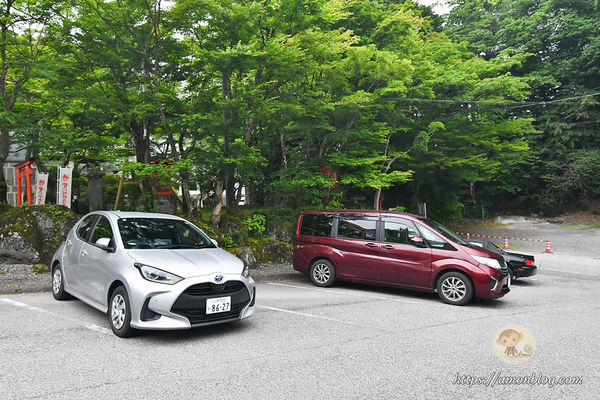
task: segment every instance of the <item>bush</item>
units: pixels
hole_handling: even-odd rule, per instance
[[[254,215],[242,221],[243,227],[249,234],[254,233],[258,236],[262,235],[265,231],[266,227],[266,216],[261,214],[254,214]]]

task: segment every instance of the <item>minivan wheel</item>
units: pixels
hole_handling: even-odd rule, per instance
[[[65,300],[71,297],[64,289],[64,277],[61,266],[60,264],[56,264],[52,271],[52,289],[53,297],[57,300]]]
[[[310,277],[313,283],[317,286],[324,287],[328,287],[334,284],[335,278],[335,268],[331,262],[325,259],[321,259],[314,262],[310,269]]]
[[[458,272],[452,271],[442,275],[439,279],[437,285],[437,289],[438,295],[443,302],[455,305],[464,305],[471,301],[474,293],[473,286],[469,278],[465,274]]]
[[[114,334],[120,337],[128,337],[133,336],[136,332],[136,330],[130,326],[131,318],[131,311],[127,292],[124,286],[118,286],[112,293],[109,305],[109,318],[112,330]]]

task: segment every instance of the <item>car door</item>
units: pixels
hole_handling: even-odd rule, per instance
[[[376,235],[379,215],[340,214],[337,219],[337,234],[332,247],[335,247],[341,254],[341,260],[336,267],[338,276],[342,277],[375,281],[378,279],[378,265],[380,261],[379,252],[379,246]]]
[[[380,254],[381,258],[379,279],[383,282],[411,286],[422,287],[426,287],[430,278],[432,253],[431,249],[424,244],[422,239],[418,242],[412,239],[420,236],[413,222],[407,219],[398,217],[390,217],[382,216],[383,241]]]
[[[65,245],[65,253],[63,257],[63,264],[62,266],[66,281],[70,287],[76,290],[79,288],[79,274],[80,270],[79,265],[79,258],[83,245],[87,240],[98,217],[98,214],[93,214],[84,218],[74,230],[67,237]]]
[[[105,305],[106,301],[106,290],[110,282],[111,273],[109,268],[114,259],[115,253],[95,244],[100,238],[110,238],[111,247],[115,247],[115,240],[113,230],[107,217],[101,215],[94,227],[89,239],[82,247],[79,264],[80,272],[80,277],[79,281],[81,294],[100,304]]]

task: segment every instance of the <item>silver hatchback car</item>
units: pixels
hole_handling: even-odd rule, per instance
[[[182,218],[164,214],[111,211],[89,213],[76,224],[53,256],[52,264],[52,292],[57,300],[67,299],[71,295],[109,315],[112,331],[120,337],[131,336],[138,329],[154,329],[159,330],[182,329],[249,318],[255,311],[255,285],[247,267],[241,260],[222,249],[197,227]]]

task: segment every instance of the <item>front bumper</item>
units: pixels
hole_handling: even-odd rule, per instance
[[[238,274],[224,274],[223,280],[218,285],[214,281],[214,274],[183,279],[175,285],[166,285],[147,281],[139,282],[129,291],[132,316],[131,326],[137,329],[154,330],[188,329],[192,327],[203,326],[233,321],[250,317],[255,311],[255,284],[252,278],[245,279]],[[206,299],[231,296],[231,311],[227,312],[205,315]]]
[[[494,272],[493,274],[487,276],[486,279],[479,284],[476,289],[478,298],[487,299],[500,298],[507,294],[510,290],[510,274],[502,274]]]

